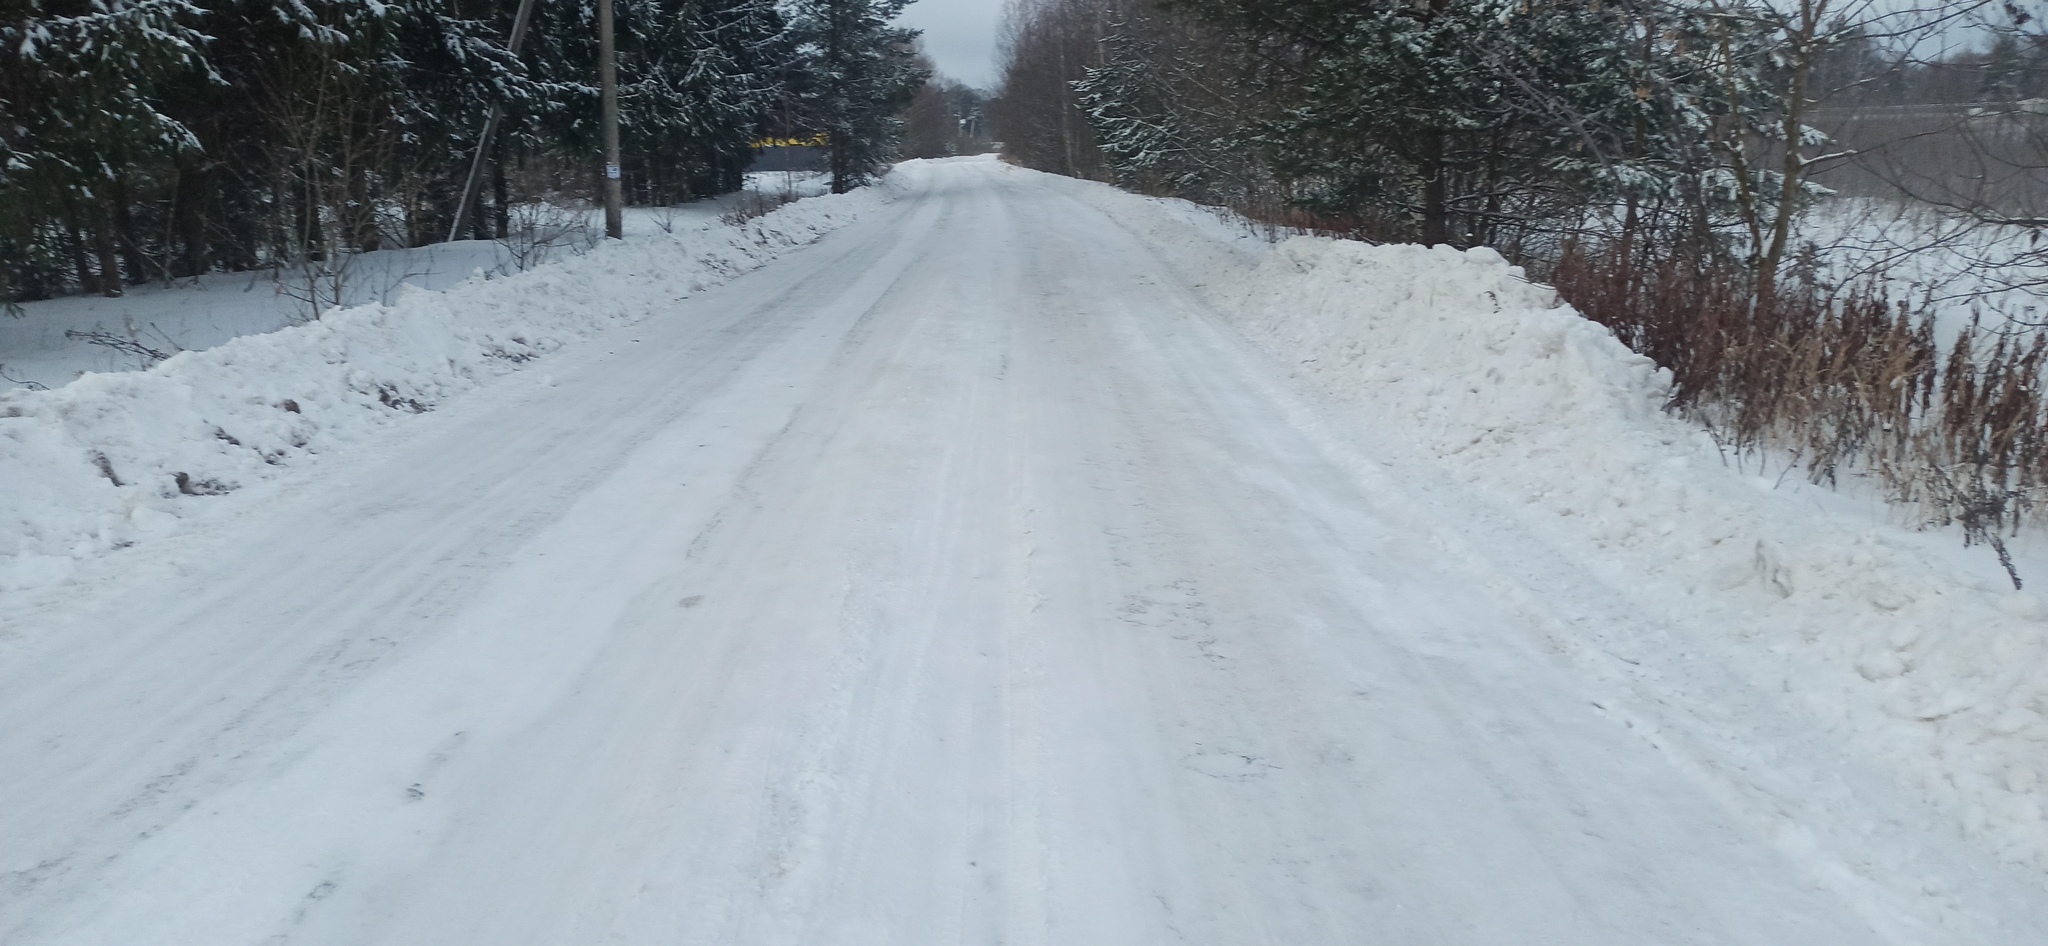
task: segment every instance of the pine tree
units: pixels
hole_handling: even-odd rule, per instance
[[[627,40],[622,51],[622,105],[627,133],[626,147],[641,172],[640,199],[655,202],[727,192],[738,188],[756,130],[776,91],[772,71],[784,40],[782,20],[772,0],[645,0],[624,5]]]
[[[66,283],[62,272],[68,262],[80,288],[119,296],[125,283],[152,276],[129,210],[128,194],[147,186],[146,176],[158,171],[173,154],[197,147],[190,130],[160,109],[155,90],[181,73],[201,69],[205,38],[192,27],[200,10],[184,0],[5,0],[0,3],[0,261],[0,290],[12,295],[45,295]]]
[[[896,117],[930,76],[917,65],[913,43],[918,31],[890,25],[911,0],[795,0],[791,3],[792,75],[790,81],[799,119],[829,136],[834,193],[842,192],[868,182],[892,157],[902,124]]]
[[[0,303],[79,291],[119,292],[124,284],[219,270],[341,266],[363,250],[444,240],[481,126],[497,102],[507,113],[490,158],[496,172],[490,195],[502,235],[509,200],[506,165],[527,165],[535,187],[579,189],[560,169],[596,169],[596,50],[593,0],[539,2],[519,56],[506,48],[517,0],[0,0]],[[885,150],[892,95],[916,85],[901,66],[909,33],[885,24],[903,3],[811,3],[836,15],[822,33],[843,38],[839,58],[797,55],[779,0],[617,0],[627,179],[637,200],[663,202],[736,189],[771,106],[817,89],[821,131],[843,127],[854,152],[845,181],[857,180]],[[479,215],[477,236],[489,236],[488,215]],[[837,74],[808,76],[836,62]]]
[[[1119,184],[1140,190],[1226,204],[1241,204],[1264,177],[1250,159],[1240,138],[1245,125],[1238,104],[1229,94],[1240,72],[1221,44],[1194,35],[1172,19],[1146,14],[1117,20],[1105,42],[1106,62],[1073,84],[1080,107],[1087,116],[1105,164]]]
[[[615,9],[620,85],[620,117],[626,189],[632,201],[661,203],[735,190],[751,154],[750,145],[764,114],[779,97],[788,33],[775,0],[617,0]],[[594,155],[597,144],[595,6],[586,0],[570,4],[542,5],[523,57],[546,96],[527,111],[515,111],[522,146],[530,150],[558,149]]]
[[[1665,128],[1674,99],[1656,95],[1661,83],[1645,79],[1629,51],[1622,7],[1559,0],[1184,0],[1180,5],[1240,32],[1249,43],[1269,52],[1257,81],[1277,107],[1253,134],[1302,203],[1334,214],[1366,212],[1413,227],[1409,235],[1428,243],[1479,244],[1615,187],[1644,168],[1641,127]]]

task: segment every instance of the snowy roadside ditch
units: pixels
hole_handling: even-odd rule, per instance
[[[1440,470],[1645,607],[1643,624],[1670,629],[1673,665],[1711,652],[1751,684],[1791,695],[1817,725],[1878,759],[1921,797],[1953,815],[1960,830],[2010,862],[2048,867],[2048,609],[2031,593],[2015,593],[1987,548],[1963,548],[1958,531],[1914,529],[1913,515],[1847,483],[1841,493],[1807,483],[1801,474],[1727,458],[1701,428],[1664,412],[1669,375],[1488,249],[1460,250],[1295,237],[1267,247],[1250,224],[1233,226],[1206,208],[1071,181],[1068,193],[1103,210],[1204,280],[1218,311],[1317,390],[1352,408],[1411,455]],[[1601,653],[1611,642],[1587,639],[1574,646]]]
[[[1877,501],[1731,467],[1703,431],[1662,411],[1669,376],[1488,250],[1382,246],[1304,236],[1275,246],[1244,284],[1221,300],[1252,339],[1291,362],[1317,387],[1405,430],[1423,452],[1505,507],[1521,507],[1535,526],[1592,548],[1616,587],[1657,587],[1643,597],[1670,602],[1670,613],[1655,618],[1736,638],[1750,679],[1778,681],[1808,705],[1817,718],[1871,748],[2006,859],[2048,868],[2041,767],[2048,758],[2048,626],[2039,600],[2005,589],[1987,551],[1962,549],[1952,534],[1918,532],[1872,508]]]
[[[502,278],[475,277],[443,292],[406,287],[394,301],[332,311],[317,321],[264,334],[243,336],[204,351],[180,353],[146,371],[87,375],[53,390],[0,389],[0,590],[8,591],[60,582],[81,562],[130,545],[146,535],[173,530],[188,504],[275,477],[310,457],[331,452],[600,331],[653,316],[679,299],[754,269],[847,224],[892,198],[902,183],[894,178],[849,194],[804,199],[737,225],[719,221],[602,246],[595,251]]]

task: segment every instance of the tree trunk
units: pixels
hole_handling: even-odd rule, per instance
[[[1759,305],[1774,307],[1776,284],[1780,267],[1789,245],[1789,237],[1805,172],[1805,163],[1801,151],[1809,80],[1819,45],[1816,38],[1823,27],[1821,16],[1824,5],[1804,0],[1800,3],[1800,26],[1794,37],[1795,55],[1780,133],[1785,144],[1775,212],[1770,224],[1768,246],[1763,249],[1757,268],[1757,292]]]
[[[845,184],[849,164],[842,138],[843,136],[835,132],[832,137],[830,164],[832,177],[831,190],[834,194],[845,193],[848,189]]]
[[[67,247],[73,263],[80,292],[87,293],[98,291],[98,281],[90,266],[85,248],[85,239],[78,221],[78,213],[74,203],[67,197],[65,201],[66,207],[66,219]]]
[[[205,158],[181,155],[174,170],[175,178],[172,213],[172,231],[182,246],[172,266],[172,275],[179,277],[194,277],[205,273],[209,265],[205,203],[208,192]]]
[[[1068,99],[1068,88],[1067,53],[1065,37],[1061,35],[1056,42],[1057,55],[1056,66],[1057,88],[1054,103],[1059,115],[1059,128],[1061,173],[1067,176],[1076,176],[1075,137],[1071,127],[1072,107]]]
[[[313,178],[313,168],[309,165],[303,168],[303,173],[296,175],[298,198],[295,202],[298,212],[297,228],[300,251],[306,261],[319,261],[325,258],[318,196]]]
[[[125,266],[126,281],[131,284],[145,284],[152,278],[150,261],[136,236],[136,228],[125,180],[118,174],[111,183],[110,198],[114,231]]]
[[[1449,225],[1448,190],[1444,163],[1445,132],[1432,131],[1423,133],[1423,152],[1419,163],[1423,177],[1421,242],[1426,245],[1448,244]]]
[[[830,26],[827,32],[827,63],[833,74],[832,85],[831,107],[836,113],[828,118],[833,127],[830,133],[832,193],[844,193],[849,189],[848,180],[851,163],[849,136],[851,130],[847,118],[847,96],[840,73],[843,65],[841,45],[842,13],[838,0],[830,4]]]
[[[492,239],[495,226],[495,217],[499,214],[495,207],[492,216],[488,217],[480,209],[481,193],[470,197],[472,208],[468,221],[468,231],[467,238],[475,240],[487,240]],[[497,183],[494,179],[494,191]]]
[[[123,295],[123,283],[116,244],[112,213],[107,205],[109,198],[103,197],[95,201],[96,215],[95,225],[92,227],[99,265],[98,290],[107,297],[119,297]]]
[[[1633,290],[1635,243],[1640,223],[1638,198],[1631,192],[1626,198],[1617,258],[1621,273],[1621,289],[1626,294]]]
[[[404,191],[402,199],[406,246],[411,247],[418,247],[431,238],[426,231],[426,215],[423,203],[424,199],[420,190],[415,187]]]
[[[606,167],[602,182],[605,210],[606,234],[609,239],[621,239],[623,234],[623,202],[619,129],[618,98],[612,0],[598,0],[600,35],[601,132]]]
[[[502,146],[499,146],[497,159],[493,161],[493,212],[495,237],[501,240],[509,238],[509,189],[502,157]]]
[[[361,252],[373,252],[381,248],[381,240],[373,201],[371,196],[367,170],[358,159],[348,173],[348,205],[351,244]]]

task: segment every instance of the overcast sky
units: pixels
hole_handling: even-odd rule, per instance
[[[906,10],[900,21],[904,25],[922,29],[924,42],[939,71],[973,86],[991,88],[995,83],[994,45],[1004,0],[916,0]]]

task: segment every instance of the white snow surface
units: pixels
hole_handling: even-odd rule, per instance
[[[1946,347],[1974,324],[1986,340],[1996,333],[2038,330],[2048,319],[2048,260],[2042,256],[2038,231],[2026,227],[1979,224],[1946,216],[1930,208],[1867,198],[1831,198],[1810,209],[1800,221],[1799,239],[1815,244],[1822,277],[1833,283],[1862,289],[1875,281],[1894,302],[1904,302],[1933,316],[1938,344]]]
[[[2036,944],[2048,940],[2041,806],[2043,609],[1952,535],[1915,533],[1875,503],[1729,468],[1700,433],[1660,412],[1664,377],[1490,253],[1298,239],[1275,246],[1203,209],[971,159],[903,164],[886,189],[795,203],[741,234],[632,242],[521,276],[417,295],[127,374],[0,400],[10,506],[24,548],[0,611],[0,941],[11,943],[853,943]],[[174,473],[242,488],[215,497],[179,494]]]
[[[1623,654],[1645,646],[1700,648],[1758,681],[1782,679],[1822,725],[1867,743],[2008,859],[2048,868],[2041,777],[2048,766],[2048,616],[2035,596],[2011,591],[1988,550],[1964,551],[1955,532],[1916,533],[1863,504],[1789,477],[1745,477],[1696,427],[1662,413],[1669,376],[1484,248],[1469,251],[1299,238],[1280,245],[1230,299],[1246,330],[1317,386],[1370,412],[1376,426],[1498,508],[1510,511],[1605,583],[1634,597],[1640,625],[1623,638],[1588,638],[1574,646]]]
[[[0,390],[0,523],[0,591],[62,579],[80,560],[126,546],[143,534],[173,528],[195,497],[243,488],[275,477],[281,468],[362,438],[399,416],[419,413],[515,367],[607,327],[639,320],[845,224],[888,197],[886,188],[790,205],[735,227],[713,219],[689,219],[668,233],[645,225],[633,241],[492,279],[482,271],[442,292],[403,284],[393,300],[331,311],[319,320],[266,333],[240,334],[204,350],[184,351],[148,371],[87,374],[52,391]],[[219,288],[211,285],[117,300],[55,300],[75,306],[140,303],[156,311],[189,307]],[[257,324],[276,324],[276,312],[254,309]]]
[[[353,255],[343,263],[341,275],[323,274],[316,289],[307,276],[321,267],[226,273],[128,287],[118,298],[84,295],[27,302],[0,316],[0,386],[58,387],[87,372],[108,373],[146,368],[140,358],[66,334],[97,331],[131,338],[159,352],[203,351],[240,336],[273,332],[326,314],[338,289],[343,306],[393,302],[408,287],[441,291],[462,284],[479,272],[504,277],[580,254],[599,241],[601,214],[582,204],[541,204],[520,206],[509,240],[465,240]],[[770,202],[828,193],[830,177],[813,172],[763,172],[747,174],[741,192],[666,208],[625,208],[623,233],[629,240],[716,227],[723,215]]]

